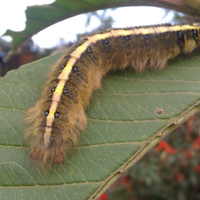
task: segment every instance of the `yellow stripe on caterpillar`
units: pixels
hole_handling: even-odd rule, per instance
[[[60,75],[59,75],[58,79],[59,79],[62,80],[60,79],[67,81],[70,73],[75,62],[76,62],[77,58],[73,57],[72,57],[67,64]]]
[[[56,87],[56,89],[54,93],[61,95],[63,90],[64,85],[59,85]],[[60,82],[58,83],[60,84]]]

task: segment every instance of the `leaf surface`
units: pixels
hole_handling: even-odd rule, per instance
[[[102,190],[106,189],[112,181],[119,177],[121,173],[132,165],[160,140],[172,131],[177,126],[199,110],[200,88],[200,53],[197,52],[191,55],[183,56],[178,57],[175,61],[170,62],[167,68],[162,71],[147,71],[141,74],[136,74],[134,70],[130,70],[111,72],[103,79],[101,90],[95,91],[89,107],[86,111],[88,119],[88,123],[85,131],[81,133],[80,141],[78,145],[67,158],[63,165],[54,166],[51,170],[45,173],[34,165],[29,156],[29,149],[26,145],[23,138],[23,125],[22,120],[27,109],[35,104],[40,95],[42,87],[46,80],[46,75],[51,67],[57,60],[60,56],[60,53],[20,67],[20,69],[9,72],[6,76],[0,79],[0,172],[1,176],[0,183],[0,199],[56,199],[66,199],[81,200],[93,198],[100,194]]]

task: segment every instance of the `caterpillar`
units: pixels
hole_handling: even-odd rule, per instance
[[[167,60],[171,59],[182,53],[190,53],[199,45],[200,33],[200,24],[196,23],[190,25],[186,24],[178,25],[172,25],[168,24],[120,29],[111,29],[104,32],[89,35],[81,39],[70,48],[67,51],[60,59],[50,72],[40,98],[34,107],[28,110],[25,119],[27,127],[25,133],[25,137],[30,147],[30,156],[42,166],[49,164],[58,164],[63,163],[66,153],[70,147],[77,144],[80,132],[85,128],[87,119],[84,111],[88,104],[93,90],[101,88],[101,78],[110,70],[121,70],[129,67],[133,68],[136,72],[141,72],[148,68],[162,70],[166,64]]]

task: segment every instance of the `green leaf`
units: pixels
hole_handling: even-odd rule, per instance
[[[145,5],[162,7],[186,13],[186,14],[195,15],[196,17],[200,15],[197,7],[191,7],[186,4],[187,3],[168,0],[163,1],[159,0],[150,1],[148,0],[101,0],[96,1],[92,0],[56,0],[55,2],[49,5],[37,6],[28,7],[26,11],[26,16],[27,18],[25,31],[17,32],[9,30],[6,31],[5,35],[10,35],[13,39],[13,49],[17,49],[22,43],[35,34],[44,29],[60,21],[74,16],[80,14],[102,9],[118,7],[123,6],[141,6]],[[71,27],[65,27],[65,32],[69,31]]]
[[[88,122],[86,130],[81,133],[79,146],[77,146],[67,158],[65,164],[55,166],[49,171],[45,172],[35,166],[29,156],[29,152],[23,138],[23,125],[22,120],[27,109],[35,104],[40,95],[41,89],[46,79],[46,75],[52,64],[54,64],[60,56],[59,54],[22,66],[20,69],[9,72],[5,77],[0,79],[0,192],[1,199],[45,199],[65,199],[82,200],[96,197],[112,183],[122,172],[126,170],[142,157],[146,152],[184,121],[199,110],[200,86],[200,51],[195,54],[183,56],[181,56],[169,64],[169,66],[162,71],[147,71],[141,74],[136,74],[134,70],[130,70],[111,72],[103,79],[101,91],[95,91],[89,107],[87,110]]]

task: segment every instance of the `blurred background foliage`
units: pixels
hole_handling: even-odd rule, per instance
[[[10,56],[8,56],[12,48],[12,42],[8,42],[0,38],[0,76],[4,76],[8,71],[15,69],[24,64],[26,64],[50,55],[57,53],[61,51],[65,51],[68,48],[73,44],[72,42],[68,42],[64,41],[61,37],[59,43],[53,47],[49,48],[40,48],[38,45],[34,44],[33,40],[31,38],[24,42],[18,49],[19,50],[15,52]],[[94,32],[101,31],[106,29],[111,28],[114,21],[112,17],[106,15],[106,10],[102,10],[104,11],[100,13],[96,11],[92,12],[86,14],[87,18],[85,25],[86,28],[90,25],[92,17],[95,17],[101,22],[99,26],[92,31]],[[88,33],[81,34],[77,33],[76,38],[77,36],[77,40],[85,35],[90,34]]]

